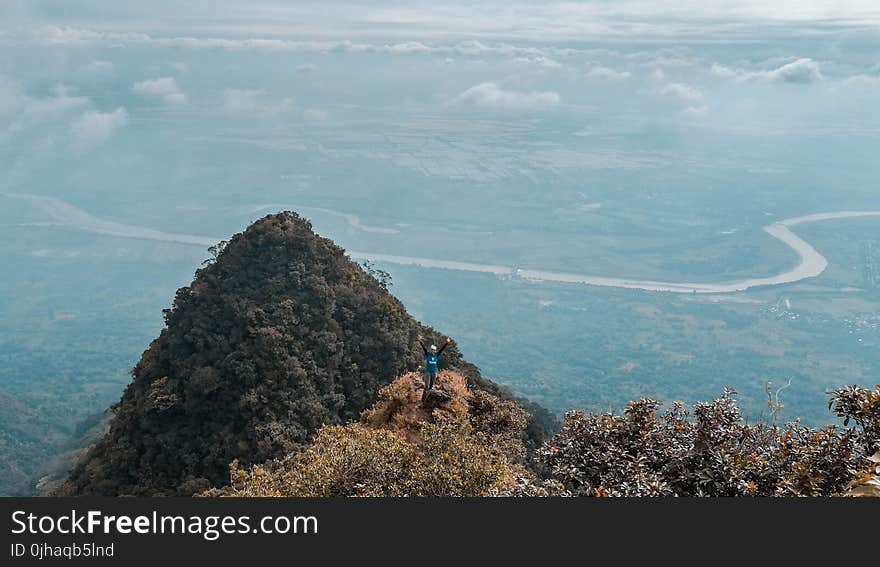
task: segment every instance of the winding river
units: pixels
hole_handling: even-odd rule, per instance
[[[454,270],[492,273],[500,276],[517,277],[536,282],[559,282],[665,292],[711,294],[741,292],[752,288],[792,283],[818,276],[824,272],[828,265],[827,259],[810,244],[794,233],[790,227],[807,223],[846,218],[880,216],[880,211],[836,211],[791,218],[773,223],[764,227],[766,233],[791,248],[799,257],[799,263],[793,269],[770,277],[745,279],[736,281],[713,283],[669,282],[608,277],[553,271],[519,269],[505,266],[389,255],[350,251],[350,257],[398,264]]]
[[[516,277],[535,282],[558,282],[663,292],[710,294],[741,292],[752,288],[792,283],[819,276],[828,266],[827,259],[810,244],[795,234],[790,228],[801,224],[847,218],[880,216],[880,211],[836,211],[797,217],[775,222],[764,227],[766,233],[791,248],[799,256],[799,263],[792,269],[770,277],[745,279],[736,281],[711,283],[668,282],[597,276],[564,272],[522,269],[506,266],[355,251],[347,252],[353,259],[458,271],[489,273],[504,277]],[[0,194],[5,197],[27,200],[41,208],[51,220],[45,226],[61,226],[104,235],[162,241],[201,246],[213,245],[221,239],[183,234],[171,233],[100,219],[64,201],[50,197],[21,194]],[[380,229],[361,224],[356,216],[327,209],[313,209],[344,218],[351,226],[370,232],[397,232],[392,229]]]

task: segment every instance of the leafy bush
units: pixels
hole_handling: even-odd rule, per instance
[[[857,441],[861,446],[861,465],[854,478],[847,487],[846,496],[857,497],[880,497],[880,385],[876,385],[873,390],[852,386],[834,390],[828,407],[844,420],[845,427],[853,420],[858,426]]]
[[[482,432],[475,432],[467,418],[440,418],[434,423],[426,423],[421,430],[422,440],[419,464],[413,471],[416,488],[414,495],[427,496],[485,496],[495,491],[509,490],[515,485],[517,476],[525,473],[524,469],[512,465],[501,448],[494,444],[490,435]]]
[[[631,402],[623,415],[571,413],[566,415],[562,430],[542,447],[539,453],[553,479],[561,483],[569,494],[580,496],[823,496],[843,494],[848,489],[864,494],[876,487],[876,470],[866,470],[857,477],[856,471],[873,463],[880,427],[880,385],[873,391],[855,386],[832,391],[830,407],[844,420],[844,428],[833,426],[813,430],[793,422],[783,427],[765,423],[744,424],[730,389],[713,402],[697,404],[692,414],[677,403],[661,415],[656,414],[660,403],[649,398]],[[847,428],[851,420],[857,428]]]
[[[278,463],[266,466],[255,465],[250,471],[241,470],[237,461],[230,466],[230,489],[225,494],[246,497],[268,497],[291,496],[314,497],[345,496],[404,496],[412,493],[414,484],[411,473],[418,461],[414,448],[393,432],[372,428],[356,423],[345,426],[328,426],[321,429],[312,445],[300,454],[291,457],[288,463]]]
[[[313,444],[305,450],[284,459],[242,470],[237,462],[232,463],[229,488],[206,492],[207,496],[480,496],[511,493],[530,476],[525,468],[511,461],[507,454],[521,455],[524,451],[521,438],[527,423],[526,414],[513,403],[481,392],[475,394],[467,390],[463,376],[449,372],[441,374],[433,409],[422,405],[417,374],[407,374],[381,390],[378,402],[362,415],[362,421],[344,426],[327,426],[320,429]]]

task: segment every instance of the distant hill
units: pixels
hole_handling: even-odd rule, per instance
[[[33,493],[34,474],[62,443],[66,438],[66,432],[56,426],[20,399],[6,391],[0,389],[0,494],[9,495],[29,495]]]
[[[107,435],[84,455],[56,494],[132,495],[189,495],[228,482],[228,464],[236,459],[244,466],[299,452],[321,425],[353,421],[374,402],[381,387],[421,364],[423,356],[415,340],[418,333],[439,341],[439,334],[415,321],[381,281],[346,256],[344,250],[313,232],[310,223],[292,212],[266,216],[215,250],[215,258],[196,273],[193,283],[177,291],[172,308],[166,311],[166,327],[145,352],[133,371],[133,380],[114,409]],[[475,390],[484,390],[507,400],[514,397],[505,389],[482,377],[476,367],[463,360],[453,341],[441,358],[441,368],[456,368]],[[531,415],[523,441],[533,449],[555,425],[554,418],[539,406],[518,400]]]

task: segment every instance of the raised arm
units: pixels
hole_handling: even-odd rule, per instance
[[[443,351],[451,342],[451,340],[448,336],[445,340],[444,344],[442,345],[438,351],[438,355],[443,352]]]
[[[427,349],[424,344],[423,342],[423,338],[420,334],[417,339],[419,344],[421,347],[424,353],[427,354]]]

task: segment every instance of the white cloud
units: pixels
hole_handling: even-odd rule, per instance
[[[194,37],[179,40],[206,38],[211,33],[226,37],[242,37],[255,33],[268,37],[372,37],[418,39],[423,42],[436,38],[510,38],[527,41],[620,37],[695,37],[748,35],[758,26],[802,25],[818,30],[824,23],[832,24],[818,33],[834,33],[848,26],[870,28],[880,23],[880,8],[876,0],[681,0],[671,2],[636,0],[547,0],[540,2],[485,0],[476,9],[473,2],[365,2],[361,0],[336,0],[330,9],[320,2],[233,2],[229,0],[216,0],[212,2],[156,2],[125,7],[131,18],[120,25],[124,30],[139,25],[188,26]],[[127,40],[126,34],[112,34],[108,32],[76,33],[69,28],[57,27],[39,33],[44,41],[92,41],[96,39]],[[114,21],[122,9],[108,8],[106,21]],[[214,7],[210,19],[203,16],[206,3]]]
[[[263,38],[190,37],[186,36],[165,37],[136,32],[107,32],[67,26],[48,25],[32,30],[35,41],[51,45],[71,45],[80,44],[113,47],[138,46],[191,49],[212,49],[311,52],[322,53],[335,52],[409,54],[456,55],[469,56],[493,56],[545,58],[561,57],[584,52],[584,50],[573,48],[520,46],[507,43],[488,43],[477,40],[469,40],[446,44],[429,44],[418,41],[408,41],[393,43],[377,43],[330,39],[298,40]]]
[[[174,77],[162,77],[162,78],[146,80],[135,83],[132,87],[133,92],[143,97],[159,99],[166,104],[171,105],[181,105],[187,103],[187,97],[179,88]]]
[[[89,98],[80,96],[71,96],[65,87],[61,86],[56,87],[50,96],[38,97],[33,97],[27,94],[20,82],[0,76],[0,142],[4,142],[21,133],[40,125],[66,120],[71,113],[89,104]]]
[[[71,148],[78,153],[85,153],[101,145],[113,135],[119,129],[125,126],[128,122],[128,113],[124,108],[120,107],[111,112],[87,111],[70,125]]]
[[[286,98],[277,103],[270,102],[266,100],[265,92],[261,90],[245,89],[225,89],[223,92],[223,110],[228,114],[269,114],[287,111],[293,107],[294,103],[293,99]]]
[[[406,42],[387,45],[383,46],[385,51],[392,53],[430,53],[434,51],[434,49],[423,43],[415,41],[410,42]]]
[[[679,100],[683,102],[700,104],[703,100],[703,93],[698,89],[694,87],[680,83],[670,83],[663,86],[659,91],[661,95],[668,96]]]
[[[744,76],[748,73],[741,69],[735,69],[724,66],[714,62],[710,71],[715,75],[724,78],[737,79]]]
[[[681,112],[685,115],[691,117],[699,117],[705,115],[708,111],[708,107],[704,102],[704,95],[700,90],[692,86],[681,83],[667,83],[658,90],[661,95],[673,98],[688,106]]]
[[[612,80],[614,81],[627,79],[631,77],[631,73],[628,71],[618,71],[614,69],[600,65],[591,66],[586,73],[587,77],[603,80]]]
[[[522,92],[504,89],[493,82],[486,82],[474,86],[464,91],[455,99],[456,103],[501,110],[536,110],[545,109],[557,106],[561,100],[558,93],[551,91],[540,91]]]
[[[63,45],[75,43],[98,42],[108,38],[106,33],[87,29],[67,26],[46,25],[36,29],[33,32],[34,38],[41,42],[53,45]]]
[[[681,69],[685,69],[696,66],[700,61],[690,53],[677,50],[666,49],[662,49],[657,51],[651,52],[640,51],[626,56],[627,59],[639,61],[641,65],[651,68]]]
[[[462,35],[492,37],[517,37],[525,39],[554,39],[632,35],[647,36],[667,36],[677,33],[697,36],[720,31],[729,33],[738,24],[746,33],[749,25],[790,23],[832,22],[837,26],[865,26],[880,23],[880,8],[875,0],[680,0],[673,2],[637,0],[582,0],[575,2],[568,0],[549,0],[542,2],[503,2],[484,0],[480,5],[480,10],[473,10],[471,3],[447,2],[412,6],[376,7],[364,14],[362,10],[355,21],[366,21],[396,25],[400,31],[422,30],[423,34],[442,35],[453,31]]]
[[[767,73],[767,77],[772,80],[779,80],[790,83],[809,83],[823,79],[818,63],[808,58],[802,58],[786,64],[774,70]]]
[[[467,40],[451,45],[443,45],[434,47],[437,52],[451,53],[470,56],[487,56],[491,55],[513,57],[560,57],[580,53],[582,50],[571,48],[539,47],[530,46],[526,47],[513,45],[505,43],[487,43],[476,40]]]
[[[65,45],[82,44],[121,47],[137,45],[160,47],[199,49],[210,49],[288,51],[314,51],[323,52],[335,50],[356,51],[368,51],[379,50],[380,46],[333,40],[327,41],[300,41],[269,38],[253,38],[241,39],[206,37],[160,37],[138,32],[99,31],[69,26],[46,25],[33,30],[33,36],[36,41],[51,45]],[[389,50],[394,49],[394,45],[385,47]]]
[[[302,74],[309,74],[313,73],[317,71],[317,66],[313,63],[305,63],[297,66],[296,68],[296,72]]]
[[[734,69],[714,63],[711,69],[715,75],[725,78],[730,78],[740,81],[762,80],[767,81],[775,81],[798,84],[806,84],[823,80],[823,77],[819,63],[809,58],[800,58],[770,70],[763,70],[749,71],[738,68]]]
[[[539,55],[535,56],[517,57],[513,60],[519,63],[524,63],[550,69],[560,69],[564,65],[554,59],[545,56]]]

